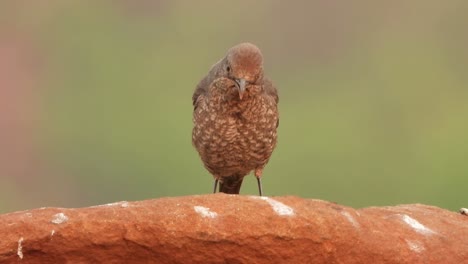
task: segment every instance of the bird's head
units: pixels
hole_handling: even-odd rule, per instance
[[[257,84],[263,77],[263,57],[260,49],[253,44],[249,43],[241,43],[229,49],[223,64],[223,72],[226,77],[234,81],[239,93],[239,97],[241,100],[249,84]]]

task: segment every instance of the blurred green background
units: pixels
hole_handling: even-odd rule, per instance
[[[264,52],[266,72],[279,88],[281,121],[278,146],[264,173],[264,189],[267,195],[291,195],[328,200],[355,207],[409,203],[425,203],[454,210],[467,205],[468,143],[468,16],[468,2],[461,0],[439,1],[327,1],[149,1],[66,1],[1,1],[0,6],[0,213],[44,206],[77,207],[127,200],[210,193],[213,181],[191,144],[192,112],[191,95],[197,83],[230,46],[246,41],[256,43]],[[255,178],[251,176],[244,181],[242,194],[257,194]]]

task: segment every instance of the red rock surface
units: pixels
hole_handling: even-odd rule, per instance
[[[87,208],[72,209],[46,208],[0,215],[0,263],[412,263],[468,263],[468,217],[458,213],[448,211],[435,207],[417,204],[388,207],[372,207],[359,210],[324,201],[303,199],[296,197],[261,197],[215,194],[207,195],[166,198],[137,202],[123,202]]]

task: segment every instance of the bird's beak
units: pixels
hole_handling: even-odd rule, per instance
[[[239,94],[239,98],[242,100],[244,92],[245,92],[246,82],[246,80],[244,79],[238,79],[234,80],[236,81]]]

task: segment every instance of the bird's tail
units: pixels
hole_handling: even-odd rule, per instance
[[[223,177],[221,181],[220,180],[219,192],[222,192],[228,194],[239,194],[243,179],[243,177],[235,176],[231,176],[229,177]]]

